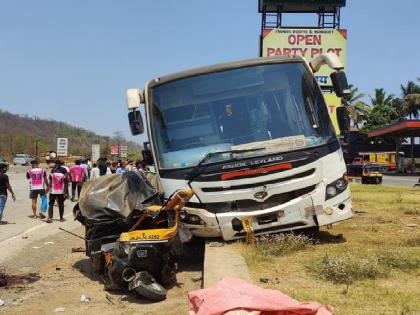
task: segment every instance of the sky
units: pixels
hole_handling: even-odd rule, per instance
[[[16,113],[56,119],[106,135],[111,135],[116,131],[122,131],[128,138],[141,142],[144,137],[134,138],[129,137],[125,96],[126,89],[132,87],[142,88],[147,80],[162,75],[199,66],[234,60],[257,57],[261,18],[257,8],[257,0],[126,0],[122,1],[110,0],[36,0],[0,0],[0,109]],[[357,86],[361,92],[371,95],[376,87],[383,87],[389,93],[400,95],[400,84],[420,76],[420,42],[418,32],[420,28],[420,0],[385,1],[381,0],[347,0],[347,6],[342,10],[341,27],[348,29],[347,56],[347,74],[349,82]],[[290,16],[283,18],[286,25],[316,25],[316,15]]]

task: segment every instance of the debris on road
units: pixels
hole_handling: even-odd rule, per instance
[[[194,276],[191,278],[193,282],[198,282],[203,280],[203,278],[200,274],[200,276]]]
[[[53,244],[55,243],[51,241],[47,241],[49,242],[44,242],[44,245]]]
[[[112,297],[107,294],[106,295],[106,300],[113,305],[115,305],[115,302],[114,302]]]
[[[0,307],[4,305],[5,305],[5,301],[0,299]]]
[[[26,275],[9,275],[5,273],[1,272],[0,273],[0,287],[13,286],[11,285],[22,284],[26,284],[33,283],[41,279],[40,275],[36,273],[30,273]]]
[[[65,310],[65,308],[63,307],[58,307],[56,308],[55,308],[53,312],[56,313],[60,312],[64,312]]]
[[[86,251],[85,248],[81,247],[76,247],[78,248],[72,248],[71,251],[73,253],[80,252],[84,252]]]
[[[263,283],[268,283],[269,281],[269,279],[267,278],[260,278],[259,281]]]
[[[80,298],[80,302],[83,302],[88,303],[92,301],[92,298],[91,298],[86,295],[82,294]]]

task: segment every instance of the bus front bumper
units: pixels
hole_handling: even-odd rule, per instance
[[[314,227],[328,225],[351,218],[353,214],[349,189],[348,188],[340,194],[326,201],[322,197],[322,202],[320,202],[320,197],[316,198],[316,192],[302,196],[284,204],[273,207],[268,209],[244,212],[236,212],[234,211],[224,212],[222,208],[219,213],[212,213],[204,209],[193,208],[189,207],[184,207],[183,225],[190,230],[193,235],[201,237],[222,237],[225,241],[243,238],[249,233],[259,235]]]

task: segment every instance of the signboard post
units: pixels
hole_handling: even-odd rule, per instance
[[[61,156],[64,157],[68,156],[68,138],[57,138],[57,156]]]
[[[100,144],[92,144],[92,152],[91,157],[92,161],[96,161],[95,162],[99,160],[100,156]]]
[[[120,146],[120,157],[123,158],[127,158],[128,154],[128,147],[126,146]]]

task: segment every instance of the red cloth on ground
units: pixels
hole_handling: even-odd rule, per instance
[[[249,311],[260,311],[262,315],[311,315],[330,315],[332,311],[332,306],[323,306],[315,302],[300,302],[276,290],[264,289],[248,283],[246,281],[236,278],[230,278],[226,277],[219,282],[214,287],[210,288],[193,291],[188,293],[190,311],[194,311],[198,315],[216,315],[223,314],[228,311],[241,309]]]

